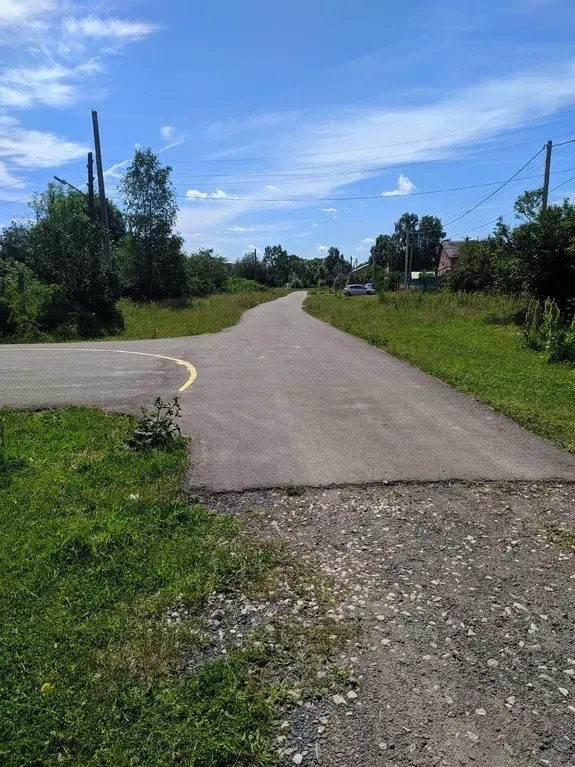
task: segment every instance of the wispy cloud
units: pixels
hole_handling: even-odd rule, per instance
[[[180,145],[184,143],[188,136],[188,133],[179,131],[171,125],[165,125],[160,128],[160,134],[162,138],[167,143],[158,151],[162,152]]]
[[[322,252],[326,253],[329,251],[329,247],[325,245],[321,244],[316,244],[315,246],[317,250]]]
[[[154,24],[140,21],[133,21],[115,18],[102,18],[94,16],[89,16],[82,18],[67,18],[64,22],[64,29],[67,34],[75,37],[94,38],[92,39],[114,38],[126,41],[140,40],[150,35],[158,28]]]
[[[119,180],[123,178],[124,174],[122,171],[128,167],[130,160],[125,160],[112,165],[111,167],[104,171],[104,176],[107,177]]]
[[[381,197],[387,197],[402,196],[411,194],[416,188],[415,184],[406,176],[401,173],[398,178],[398,185],[396,189],[392,190],[385,191],[381,193]]]
[[[264,187],[268,190],[276,190],[277,188],[276,186],[269,184],[268,184]]]
[[[231,226],[227,228],[227,232],[242,234],[240,233],[252,232],[257,231],[252,227]]]
[[[212,193],[208,192],[202,192],[195,189],[191,189],[186,192],[186,198],[189,200],[216,200],[227,199],[230,195],[223,191],[224,190],[219,189]]]
[[[329,207],[325,208],[319,208],[318,210],[325,213],[337,213],[338,211],[338,209],[334,207]]]
[[[372,238],[371,238],[368,237],[361,240],[360,243],[365,245],[368,244],[374,244],[375,242],[376,241]]]

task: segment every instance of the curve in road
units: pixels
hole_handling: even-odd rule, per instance
[[[85,351],[74,345],[79,363],[71,369],[68,355],[50,355],[46,346],[13,346],[1,348],[0,403],[31,407],[78,402],[122,410],[137,410],[143,402],[175,394],[182,383],[176,369],[164,359],[192,360],[199,373],[193,386],[182,392],[183,428],[193,438],[188,487],[220,491],[292,485],[315,486],[401,480],[560,479],[575,480],[575,457],[419,370],[306,314],[301,308],[305,293],[297,292],[247,312],[238,325],[213,335],[138,342],[82,344]],[[136,361],[119,353],[113,363],[91,350],[128,351],[144,355]]]

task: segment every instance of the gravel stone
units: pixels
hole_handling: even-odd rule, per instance
[[[494,767],[575,766],[575,714],[570,687],[575,671],[572,628],[575,623],[575,553],[560,532],[575,529],[575,485],[564,482],[450,482],[419,484],[396,484],[303,490],[297,495],[275,490],[218,495],[205,499],[209,507],[241,516],[250,532],[286,544],[301,564],[332,580],[335,603],[330,614],[335,625],[353,618],[361,630],[334,654],[361,694],[349,711],[350,700],[342,688],[311,698],[311,708],[295,705],[281,717],[291,721],[281,765],[288,767],[299,753],[307,764],[320,767],[346,767],[357,764],[378,767],[458,767],[463,764]],[[225,610],[221,628],[227,636]]]

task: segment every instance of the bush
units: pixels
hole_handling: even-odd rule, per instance
[[[535,350],[540,350],[543,346],[542,326],[543,322],[543,313],[541,303],[538,299],[531,299],[528,306],[525,319],[524,334],[526,341],[528,347]]]
[[[249,292],[266,291],[266,286],[254,280],[241,277],[229,277],[226,284],[226,290],[232,293]]]
[[[181,429],[175,420],[181,416],[181,409],[177,397],[170,403],[164,403],[161,398],[157,397],[152,408],[142,407],[143,416],[132,436],[125,444],[128,449],[141,451],[161,448],[165,449],[178,444],[181,437]]]
[[[295,290],[299,290],[303,289],[303,285],[301,280],[299,278],[295,277],[290,281],[289,286],[290,288]]]

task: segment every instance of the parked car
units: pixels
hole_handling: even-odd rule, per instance
[[[371,285],[353,284],[351,285],[346,285],[344,289],[344,293],[346,296],[361,295],[374,295],[375,291]]]

